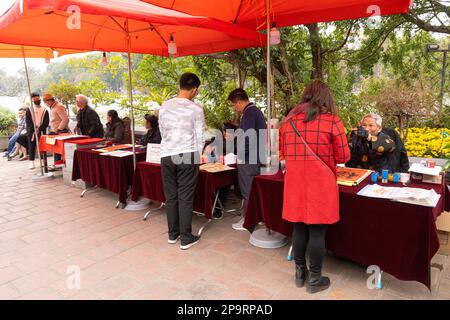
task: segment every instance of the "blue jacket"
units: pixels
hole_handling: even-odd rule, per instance
[[[256,107],[256,105],[250,102],[244,109],[242,118],[240,124],[239,129],[242,129],[244,133],[249,134],[248,130],[255,130],[257,141],[256,145],[248,143],[250,141],[249,137],[245,137],[245,159],[241,159],[242,157],[239,151],[239,136],[238,139],[238,159],[247,163],[255,156],[249,156],[256,152],[257,156],[257,162],[261,164],[260,153],[265,155],[266,141],[265,136],[266,138],[267,131],[263,138],[265,139],[261,139],[263,136],[260,137],[259,130],[263,129],[266,131],[266,123],[264,116],[260,109]]]

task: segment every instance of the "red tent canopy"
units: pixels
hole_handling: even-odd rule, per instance
[[[246,47],[261,46],[265,44],[265,39],[259,33],[209,17],[199,16],[194,16],[159,7],[136,0],[7,0],[10,4],[3,4],[1,8],[6,8],[0,14],[0,42],[4,43],[65,48],[77,50],[114,52],[128,51],[128,42],[130,46],[130,52],[168,56],[167,44],[173,36],[178,48],[178,56],[200,54],[225,51]],[[66,12],[73,4],[80,9],[80,29],[67,28],[73,16],[72,11]]]
[[[24,54],[26,58],[37,58],[52,59],[54,56],[54,51],[57,51],[59,57],[64,55],[84,52],[83,51],[69,50],[56,48],[40,47],[26,46],[6,44],[0,44],[0,58],[24,58]]]
[[[405,13],[408,11],[411,0],[296,0],[268,0],[270,8],[271,21],[276,21],[277,26],[288,26],[320,22],[325,22],[367,17],[373,16],[375,7],[379,8],[379,12],[375,12],[381,15],[387,15]],[[266,16],[266,0],[225,0],[203,1],[181,0],[140,0],[162,7],[194,15],[208,16],[209,17],[259,30],[265,28]]]

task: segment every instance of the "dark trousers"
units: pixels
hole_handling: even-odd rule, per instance
[[[317,273],[321,272],[325,250],[325,238],[328,225],[309,225],[302,223],[294,223],[293,238],[294,259],[297,266],[306,266],[306,250],[309,249],[309,268],[311,272]]]
[[[36,150],[36,141],[31,139],[35,139],[35,137],[34,133],[28,135],[28,150],[29,160],[33,161],[35,160]]]
[[[247,206],[248,199],[252,183],[254,177],[260,174],[260,164],[237,164],[238,174],[238,178],[239,186],[244,202],[244,213]]]
[[[166,209],[169,233],[169,238],[174,239],[181,234],[181,243],[188,243],[192,238],[192,219],[194,195],[196,187],[199,170],[199,153],[191,153],[182,155],[186,158],[191,160],[186,163],[179,163],[179,156],[171,157],[162,157],[161,164],[163,187],[166,200]]]

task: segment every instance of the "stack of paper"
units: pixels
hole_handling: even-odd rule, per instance
[[[100,153],[100,155],[104,155],[116,157],[124,157],[133,155],[133,153],[132,151],[128,151],[116,150],[117,151],[104,152]]]
[[[368,185],[366,186],[358,192],[358,195],[369,197],[378,198],[389,199],[389,200],[413,204],[430,207],[435,207],[440,199],[440,194],[436,193],[434,189],[427,190],[427,189],[418,188],[386,187],[375,184],[373,185]]]
[[[236,168],[231,167],[218,163],[207,163],[209,164],[204,164],[200,166],[200,170],[206,171],[212,173],[230,170],[234,170]]]

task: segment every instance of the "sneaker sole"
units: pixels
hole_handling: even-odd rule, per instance
[[[234,227],[232,226],[233,229],[239,231],[248,231],[246,228],[242,227]]]
[[[174,240],[172,240],[168,239],[168,244],[176,244],[177,242],[180,238],[180,236],[179,236]]]
[[[200,240],[199,238],[198,240],[187,245],[182,245],[181,244],[180,249],[185,250],[186,250],[198,243]]]

